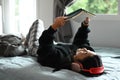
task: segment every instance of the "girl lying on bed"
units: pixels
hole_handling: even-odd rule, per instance
[[[56,69],[54,70],[67,69],[80,73],[87,75],[99,75],[103,73],[104,71],[104,67],[102,63],[102,61],[99,55],[96,54],[94,50],[90,45],[88,38],[88,34],[90,31],[88,27],[89,25],[89,20],[91,19],[87,18],[84,20],[85,21],[81,23],[81,27],[78,30],[75,36],[72,44],[61,44],[63,43],[55,44],[53,42],[54,38],[54,34],[57,30],[58,28],[63,26],[67,20],[66,21],[66,17],[57,17],[52,25],[46,30],[44,30],[40,38],[39,39],[39,46],[37,51],[38,57],[38,61],[41,65],[46,66],[52,67]]]

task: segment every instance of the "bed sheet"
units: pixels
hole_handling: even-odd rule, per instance
[[[114,48],[98,47],[94,47],[96,51],[96,53],[100,55],[102,57],[103,63],[105,67],[105,74],[102,75],[97,77],[87,77],[78,73],[74,72],[69,70],[63,69],[59,71],[53,72],[53,68],[46,67],[42,66],[38,63],[37,62],[35,57],[27,56],[20,56],[5,58],[4,57],[0,57],[0,80],[120,80],[120,49],[118,48]]]

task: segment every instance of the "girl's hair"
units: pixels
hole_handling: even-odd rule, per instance
[[[102,61],[100,57],[101,56],[95,55],[91,56],[90,56],[86,58],[81,61],[82,64],[85,69],[88,69],[92,67],[101,67],[102,65]]]
[[[90,56],[86,58],[84,60],[80,61],[81,64],[82,64],[82,66],[84,69],[90,69],[90,68],[100,67],[103,66],[101,58],[99,55],[93,55],[93,56]],[[84,72],[84,71],[79,72],[87,76],[93,76],[92,74],[89,73],[89,72]],[[98,75],[98,74],[96,76]],[[100,74],[99,75],[100,75]],[[95,75],[94,75],[95,76]]]

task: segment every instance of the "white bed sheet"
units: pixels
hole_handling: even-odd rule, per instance
[[[0,57],[0,80],[120,80],[120,50],[119,48],[113,48],[99,47],[95,47],[96,52],[102,56],[103,64],[104,62],[105,70],[106,74],[100,75],[102,76],[94,77],[87,77],[78,73],[68,70],[64,69],[63,69],[59,71],[53,72],[52,73],[53,69],[53,68],[46,67],[42,66],[38,63],[37,64],[36,58],[35,58],[28,56],[22,56],[12,57],[8,58]]]

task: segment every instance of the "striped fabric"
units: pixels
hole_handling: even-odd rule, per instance
[[[33,22],[32,26],[31,26],[29,31],[26,37],[25,44],[28,50],[28,54],[34,56],[38,55],[36,53],[36,52],[38,48],[39,45],[38,40],[42,33],[44,29],[44,25],[42,20],[38,19],[37,20]]]

